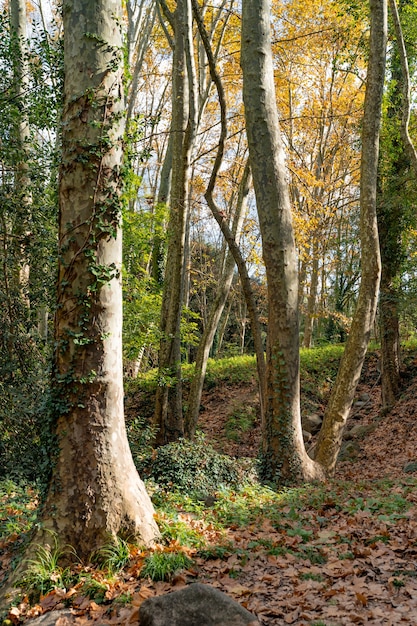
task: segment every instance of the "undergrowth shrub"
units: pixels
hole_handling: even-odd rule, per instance
[[[196,493],[202,495],[210,493],[218,489],[220,485],[238,485],[240,481],[240,475],[237,461],[226,455],[220,454],[210,445],[205,440],[204,435],[198,435],[194,442],[183,439],[158,448],[147,460],[140,464],[139,469],[144,477],[153,478],[162,488],[175,486],[181,491]]]

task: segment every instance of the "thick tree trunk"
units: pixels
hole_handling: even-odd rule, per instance
[[[358,300],[347,344],[317,442],[315,458],[331,475],[334,471],[342,440],[343,432],[351,407],[364,360],[375,317],[379,287],[381,269],[376,210],[377,175],[382,99],[385,71],[387,28],[387,13],[386,0],[370,0],[371,22],[370,48],[363,120],[360,198],[361,217],[360,224],[362,274]]]
[[[59,222],[59,270],[55,327],[56,354],[53,378],[58,452],[42,517],[42,529],[35,538],[36,543],[48,541],[48,529],[56,533],[59,546],[71,545],[81,559],[88,559],[93,551],[118,535],[135,538],[149,545],[158,534],[151,502],[138,475],[130,452],[124,423],[121,332],[122,326],[121,256],[121,176],[124,121],[122,41],[120,0],[66,0],[63,7],[64,27],[64,66],[65,72],[61,168],[59,188],[60,213]]]
[[[400,279],[404,258],[403,232],[407,220],[408,204],[407,195],[411,192],[407,188],[407,182],[410,178],[410,169],[417,175],[417,158],[415,149],[409,133],[411,106],[409,63],[414,61],[416,54],[413,40],[406,42],[402,32],[399,12],[395,0],[390,0],[389,5],[393,20],[396,35],[390,59],[391,82],[386,116],[389,135],[385,138],[388,146],[381,158],[384,170],[380,177],[378,212],[378,224],[380,231],[382,270],[379,310],[381,341],[381,385],[383,410],[387,411],[395,404],[400,390],[401,376],[400,367],[401,361],[399,323]],[[400,4],[402,10],[406,10],[409,2]]]
[[[283,147],[280,133],[276,103],[270,35],[270,6],[268,0],[244,0],[242,20],[242,47],[243,93],[250,159],[261,231],[268,286],[268,327],[265,419],[262,444],[262,474],[264,479],[273,484],[296,483],[317,478],[321,475],[321,471],[308,456],[304,446],[301,427],[299,378],[298,269]]]

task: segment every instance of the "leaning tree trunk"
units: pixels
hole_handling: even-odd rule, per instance
[[[377,175],[381,110],[385,71],[387,28],[387,11],[386,0],[370,0],[371,18],[370,48],[362,130],[362,148],[360,194],[360,216],[361,262],[362,274],[358,300],[347,344],[319,435],[315,454],[315,458],[330,474],[334,472],[345,425],[349,414],[360,375],[374,321],[377,303],[381,269],[376,210]]]
[[[300,410],[298,301],[298,269],[284,154],[277,113],[270,35],[270,0],[243,0],[242,31],[242,47],[243,93],[250,160],[254,183],[268,287],[268,323],[266,401],[262,446],[262,477],[272,484],[296,483],[321,477],[321,471],[306,453],[302,435]]]
[[[195,368],[190,388],[185,424],[185,435],[190,438],[194,437],[199,415],[201,399],[209,355],[222,314],[228,298],[235,270],[235,260],[229,249],[226,254],[223,270],[216,292],[216,296],[210,311],[209,317],[199,344],[195,361]],[[248,164],[245,168],[240,185],[232,232],[238,245],[246,208],[251,179],[250,170]]]
[[[45,531],[55,531],[60,546],[71,545],[81,559],[88,559],[93,551],[120,534],[150,544],[158,532],[153,516],[153,507],[134,465],[126,434],[123,411],[122,351],[121,341],[122,315],[121,265],[122,256],[121,223],[121,193],[122,149],[124,122],[122,17],[120,0],[65,0],[63,8],[64,32],[64,66],[65,74],[62,137],[62,156],[59,186],[59,269],[55,326],[55,363],[53,383],[57,454],[42,518],[42,529],[34,541],[38,543],[49,540]]]

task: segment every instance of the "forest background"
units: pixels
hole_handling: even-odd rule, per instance
[[[262,363],[270,313],[260,232],[249,166],[240,64],[241,16],[233,2],[201,5],[178,2],[175,6],[144,1],[125,3],[124,86],[127,97],[127,120],[124,150],[123,232],[124,368],[127,379],[157,368],[154,425],[157,445],[195,435],[207,358],[257,352],[261,421],[268,423]],[[59,7],[40,3],[11,2],[4,5],[1,24],[2,117],[1,121],[2,203],[2,252],[1,451],[3,476],[45,481],[50,468],[51,424],[50,368],[52,362],[57,254],[58,170],[61,159],[60,125],[63,82],[62,22]],[[272,3],[271,19],[274,80],[298,258],[298,309],[301,341],[305,348],[346,341],[357,306],[360,281],[367,267],[359,243],[361,238],[361,169],[364,103],[369,55],[369,14],[366,6],[349,2]],[[407,70],[395,20],[390,26],[376,205],[381,236],[382,273],[379,318],[373,329],[374,339],[382,344],[383,409],[392,407],[400,389],[400,338],[412,338],[415,326],[415,177],[412,147],[414,120],[410,113],[413,97],[415,7],[411,1],[399,6]],[[275,484],[280,471],[269,457],[279,457],[279,449],[270,450],[271,424],[264,429],[264,478]],[[182,364],[196,362],[185,407],[182,395]],[[301,473],[284,468],[280,478],[298,481]],[[84,334],[71,336],[75,345],[84,343]],[[280,432],[280,446],[288,444],[288,433]],[[96,267],[97,283],[106,281]]]

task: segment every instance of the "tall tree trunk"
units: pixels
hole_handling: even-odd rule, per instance
[[[35,539],[36,544],[48,541],[48,531],[55,531],[60,546],[71,545],[80,559],[88,559],[93,551],[118,535],[137,538],[148,544],[159,534],[153,517],[153,507],[134,465],[126,434],[123,410],[122,350],[121,341],[122,315],[121,266],[122,257],[121,222],[121,192],[122,146],[124,126],[122,17],[120,0],[65,0],[63,7],[64,33],[64,69],[65,73],[62,138],[62,160],[59,185],[59,269],[55,326],[56,351],[53,384],[58,452],[42,517],[42,528]]]
[[[197,1],[192,0],[194,14],[207,57],[211,77],[216,87],[220,108],[221,128],[217,153],[207,188],[204,196],[211,211],[219,226],[236,264],[239,274],[250,321],[256,357],[262,421],[263,421],[265,402],[265,388],[266,372],[261,328],[255,299],[247,266],[237,243],[227,221],[215,202],[213,195],[217,178],[223,159],[227,134],[226,101],[223,85],[216,69],[216,63],[207,33],[203,23]]]
[[[381,342],[381,385],[383,410],[389,410],[395,403],[400,390],[401,376],[400,367],[401,363],[399,321],[400,281],[401,270],[404,258],[403,232],[407,218],[407,180],[410,174],[410,170],[414,170],[414,179],[417,174],[417,161],[416,152],[409,133],[409,124],[411,104],[407,48],[402,31],[399,12],[395,0],[390,0],[389,5],[393,19],[396,36],[390,60],[392,83],[388,92],[387,121],[387,148],[381,158],[381,165],[384,171],[380,173],[380,179],[378,205],[378,224],[380,232],[382,269],[379,311]],[[415,58],[415,45],[407,45],[411,52],[411,59]],[[406,8],[408,2],[403,2],[401,7]]]
[[[183,300],[186,225],[188,216],[188,204],[190,169],[190,159],[195,133],[196,110],[192,85],[194,80],[192,64],[192,14],[190,0],[178,0],[174,14],[169,14],[173,22],[175,39],[173,65],[172,111],[172,160],[173,164],[171,180],[170,213],[168,228],[168,248],[161,313],[161,339],[159,355],[159,381],[156,396],[154,418],[154,423],[158,428],[156,441],[159,446],[176,440],[183,435],[182,393],[181,372],[181,342],[180,331]]]
[[[27,21],[26,0],[10,0],[10,18],[12,38],[14,85],[14,94],[19,112],[15,128],[14,137],[16,144],[15,191],[20,208],[19,215],[13,234],[14,240],[17,244],[17,261],[14,278],[16,294],[20,294],[20,301],[24,309],[29,309],[29,298],[28,293],[29,285],[30,269],[24,242],[28,235],[32,206],[32,195],[28,161],[29,155],[30,130],[26,100],[29,88],[29,77],[27,39]]]
[[[300,412],[298,310],[298,270],[284,154],[277,113],[270,35],[270,5],[268,0],[243,0],[242,29],[242,46],[243,94],[250,159],[254,182],[268,286],[268,322],[266,395],[265,418],[262,439],[262,477],[271,484],[296,483],[317,478],[321,475],[320,470],[308,456],[303,443]]]
[[[367,349],[376,311],[381,269],[376,211],[377,175],[381,110],[385,71],[387,28],[387,11],[386,0],[370,0],[371,18],[370,49],[363,119],[360,200],[361,217],[360,221],[361,261],[362,274],[358,300],[346,348],[340,364],[338,375],[331,395],[317,443],[315,458],[331,475],[334,471],[342,440],[343,432],[351,407]]]

